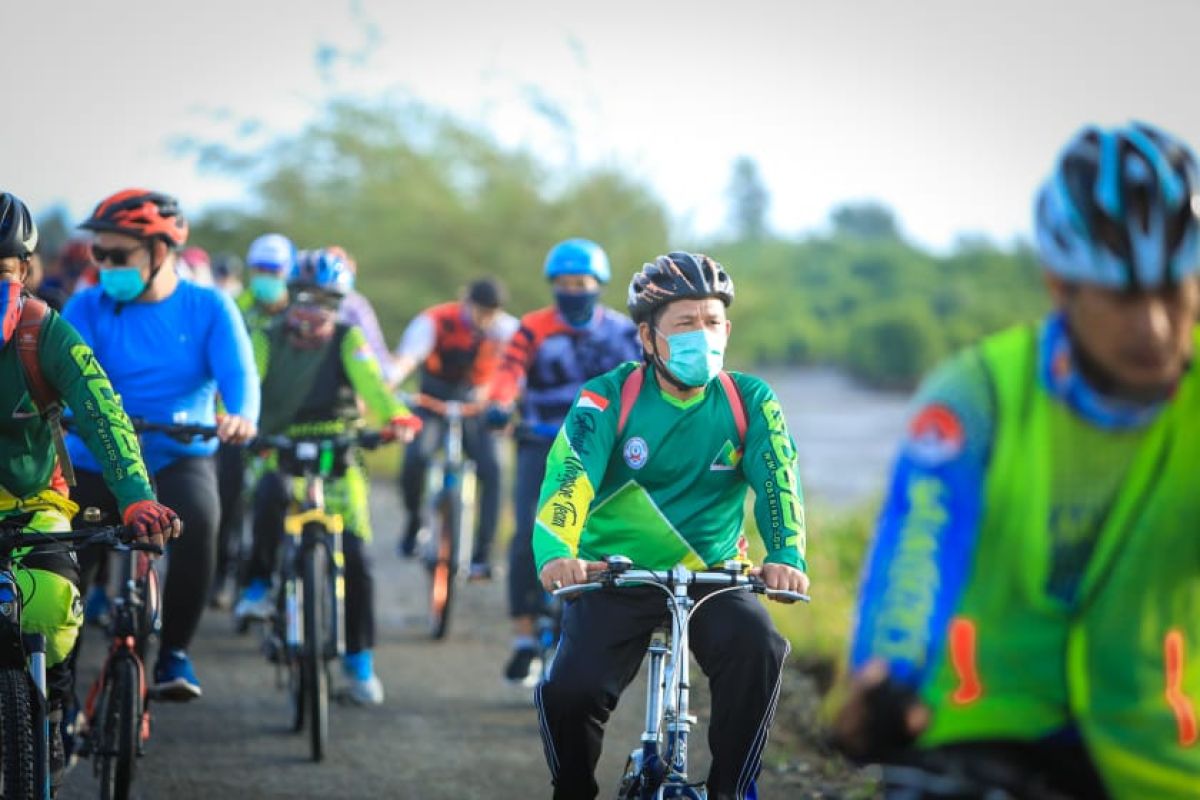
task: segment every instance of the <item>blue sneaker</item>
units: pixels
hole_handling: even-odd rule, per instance
[[[89,590],[84,603],[84,620],[86,624],[102,627],[107,627],[110,620],[110,602],[104,586],[98,585],[92,585]]]
[[[261,579],[253,579],[244,589],[234,609],[234,617],[239,623],[252,620],[259,621],[266,621],[273,615],[274,605],[269,595],[270,586],[268,582]]]
[[[165,701],[184,702],[200,697],[202,690],[189,658],[184,650],[170,650],[160,653],[154,672],[155,682],[151,690],[157,699]]]

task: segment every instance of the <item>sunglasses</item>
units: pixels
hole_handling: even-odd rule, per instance
[[[98,264],[106,262],[113,266],[128,266],[131,255],[142,248],[140,244],[129,248],[104,248],[97,245],[92,245],[91,250],[93,260]]]

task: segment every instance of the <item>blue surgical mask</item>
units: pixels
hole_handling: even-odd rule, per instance
[[[249,287],[252,295],[258,302],[269,305],[277,303],[286,296],[287,288],[285,280],[279,276],[264,274],[256,274],[251,277]]]
[[[104,292],[117,302],[130,302],[139,296],[146,287],[146,282],[142,275],[139,267],[109,267],[99,270],[99,277],[101,286]]]
[[[667,369],[683,384],[693,387],[703,386],[716,377],[723,367],[723,357],[727,342],[724,332],[715,332],[707,328],[702,328],[697,330],[679,333],[668,336],[659,332],[667,340],[670,350],[670,355],[666,362]]]
[[[586,327],[592,320],[599,295],[599,291],[575,293],[555,291],[554,295],[557,308],[560,314],[567,323],[573,327],[580,328]]]

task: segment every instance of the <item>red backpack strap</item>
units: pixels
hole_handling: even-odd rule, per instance
[[[45,415],[47,411],[58,404],[59,395],[47,382],[41,369],[38,354],[41,328],[46,316],[48,308],[47,303],[35,298],[27,297],[24,302],[16,331],[15,343],[30,395],[40,412]]]
[[[622,385],[620,395],[620,412],[617,432],[617,436],[620,436],[627,422],[629,414],[639,395],[643,385],[645,376],[645,365],[639,365],[628,374]]]
[[[748,418],[744,402],[739,389],[733,377],[727,372],[721,371],[718,376],[720,382],[728,401],[733,415],[739,438],[739,444],[744,446],[748,427]]]

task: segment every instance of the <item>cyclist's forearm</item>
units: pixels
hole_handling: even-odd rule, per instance
[[[361,331],[357,328],[351,328],[342,341],[342,359],[344,369],[356,394],[361,398],[378,423],[383,425],[398,416],[405,414],[407,410],[393,395],[384,376]]]
[[[964,586],[972,555],[981,512],[981,496],[977,480],[945,470],[922,469],[901,456],[889,496],[880,517],[877,533],[867,564],[859,604],[859,616],[850,658],[855,669],[875,658],[885,660],[894,678],[909,686],[920,686],[936,662],[952,615]]]

